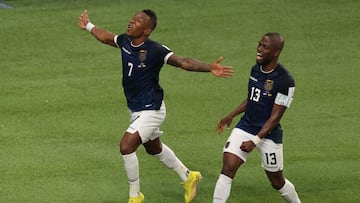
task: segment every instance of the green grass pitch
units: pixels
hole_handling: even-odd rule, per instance
[[[177,54],[196,58],[210,63],[222,54],[225,58],[222,64],[233,65],[236,72],[233,77],[226,79],[215,78],[210,74],[185,72],[165,65],[161,74],[161,84],[165,90],[165,99],[168,111],[166,120],[162,127],[164,134],[162,141],[172,148],[181,160],[192,169],[201,171],[203,175],[194,203],[210,203],[222,161],[222,147],[230,131],[217,135],[214,130],[219,120],[234,108],[244,99],[249,71],[255,60],[257,42],[267,31],[277,31],[284,35],[286,42],[280,61],[291,71],[296,81],[295,99],[282,120],[284,135],[285,176],[294,183],[303,203],[351,203],[360,202],[360,169],[359,139],[360,123],[359,43],[360,0],[304,0],[300,1],[280,0],[269,1],[261,0],[245,1],[191,0],[146,0],[142,1],[84,0],[11,0],[0,2],[13,8],[0,7],[0,203],[104,203],[127,202],[128,186],[118,147],[119,140],[128,125],[128,115],[121,85],[121,61],[118,50],[99,43],[88,33],[79,29],[77,23],[78,15],[86,8],[93,23],[114,33],[122,33],[133,14],[144,8],[154,9],[158,16],[158,26],[150,38],[169,46]],[[139,148],[141,187],[146,203],[172,203],[183,202],[183,191],[178,177],[154,158],[146,154],[143,148]],[[260,165],[260,158],[255,150],[247,164],[240,169],[234,181],[229,203],[277,203],[283,201],[276,191],[272,189]]]

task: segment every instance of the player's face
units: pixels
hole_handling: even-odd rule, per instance
[[[140,12],[136,14],[135,14],[131,20],[128,25],[126,34],[131,37],[133,38],[137,38],[149,33],[150,17],[145,14],[146,13]]]
[[[257,50],[256,63],[260,64],[264,66],[265,66],[269,64],[273,61],[276,60],[276,55],[278,52],[279,51],[275,48],[273,40],[268,36],[263,36],[259,43],[257,47]]]

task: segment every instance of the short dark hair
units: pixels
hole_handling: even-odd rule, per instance
[[[276,39],[278,43],[276,45],[276,49],[280,50],[281,52],[284,46],[285,41],[283,37],[280,33],[276,32],[269,32],[264,35],[267,36],[271,38]]]
[[[156,14],[153,10],[149,9],[145,9],[141,11],[143,12],[148,16],[150,17],[151,29],[154,30],[156,28],[157,24],[157,18]]]

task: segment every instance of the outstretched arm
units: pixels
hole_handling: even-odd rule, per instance
[[[170,65],[177,67],[181,67],[183,69],[188,71],[205,72],[210,72],[214,75],[218,77],[222,77],[226,78],[232,76],[234,71],[233,70],[232,66],[223,66],[220,64],[223,59],[223,57],[222,56],[217,59],[213,64],[207,64],[191,58],[181,57],[183,56],[178,56],[174,54],[174,55],[170,56],[167,63]]]
[[[91,23],[87,13],[87,10],[84,10],[79,17],[78,22],[79,27],[84,30],[88,30],[96,39],[105,44],[107,44],[116,47],[114,40],[115,35],[108,31],[97,27]]]

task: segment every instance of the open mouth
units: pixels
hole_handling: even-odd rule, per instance
[[[128,31],[132,29],[132,27],[131,23],[129,24],[128,25],[127,29]]]
[[[263,59],[263,55],[262,54],[258,52],[256,58],[256,60],[261,61]]]

